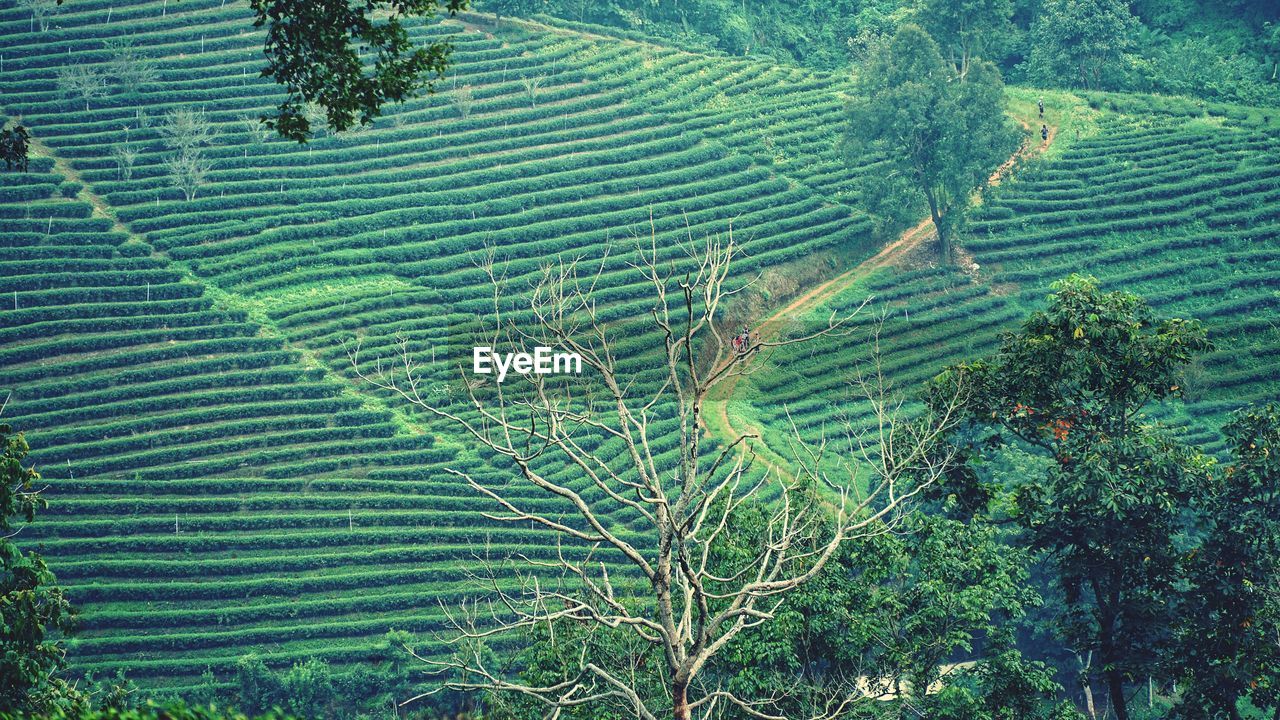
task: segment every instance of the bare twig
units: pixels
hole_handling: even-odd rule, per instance
[[[347,350],[358,376],[454,425],[483,451],[505,460],[523,482],[562,502],[564,512],[548,513],[508,489],[480,482],[467,468],[448,471],[494,503],[493,521],[542,527],[557,538],[555,558],[478,558],[473,578],[483,585],[483,596],[446,611],[453,656],[418,658],[441,674],[441,688],[515,694],[544,703],[551,718],[563,709],[602,704],[639,718],[712,716],[730,706],[749,717],[777,719],[781,697],[744,698],[705,680],[708,663],[745,631],[772,621],[787,594],[819,574],[842,545],[892,530],[917,494],[940,476],[945,460],[936,453],[942,433],[956,421],[955,405],[926,420],[905,421],[877,363],[874,374],[855,383],[870,402],[878,429],[874,437],[848,438],[852,453],[834,451],[826,438],[809,444],[792,421],[790,467],[760,467],[750,434],[716,447],[704,438],[702,415],[709,391],[728,374],[744,373],[767,352],[849,332],[856,310],[793,337],[732,343],[718,324],[725,300],[742,288],[731,283],[730,265],[739,252],[731,234],[688,243],[681,265],[664,258],[651,223],[651,234],[631,265],[653,296],[648,322],[659,356],[648,365],[619,355],[623,347],[596,298],[608,257],[589,271],[578,258],[547,261],[528,293],[511,297],[491,247],[478,260],[492,287],[493,323],[485,341],[525,349],[539,344],[579,355],[585,373],[579,378],[521,375],[513,387],[471,381],[459,367],[466,398],[442,407],[423,395],[423,370],[402,342],[399,358],[362,364],[358,343]],[[596,658],[582,648],[568,677],[541,685],[524,683],[505,669],[491,667],[483,643],[497,635],[566,623],[624,633],[662,659],[659,667],[639,668],[622,658]],[[831,684],[829,699],[813,719],[836,716],[875,693],[864,678],[846,678]],[[753,558],[730,560],[721,551],[729,539],[744,532],[738,517],[747,506],[766,508],[764,527],[751,529]],[[645,672],[664,687],[659,697],[641,696]],[[622,586],[609,573],[623,565],[632,568],[634,576]],[[587,551],[570,557],[561,542]]]

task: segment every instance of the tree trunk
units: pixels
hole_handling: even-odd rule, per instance
[[[932,189],[925,187],[925,193],[930,209],[932,222],[938,235],[940,256],[943,264],[949,265],[953,263],[951,243],[941,215],[936,197]]]
[[[1116,714],[1117,720],[1129,720],[1129,715],[1124,694],[1123,678],[1118,670],[1110,668],[1106,670],[1108,683],[1109,701]]]
[[[1104,591],[1098,577],[1091,577],[1089,583],[1098,609],[1098,639],[1102,669],[1107,685],[1109,704],[1114,711],[1118,720],[1130,720],[1124,690],[1124,679],[1117,665],[1120,653],[1115,645],[1115,637],[1117,614],[1115,608],[1119,606],[1119,590],[1115,589],[1118,581],[1113,577],[1109,591]]]
[[[1082,689],[1086,705],[1087,714],[1091,720],[1096,720],[1097,717],[1091,682],[1092,651],[1088,652],[1088,661],[1081,661],[1077,653],[1076,658],[1081,670],[1080,676]]]
[[[690,710],[688,705],[687,690],[687,683],[675,682],[672,689],[673,701],[673,716],[674,720],[690,720]]]
[[[1114,646],[1114,620],[1104,609],[1104,614],[1100,624],[1100,645],[1102,666],[1107,685],[1109,704],[1114,711],[1118,720],[1129,720],[1129,715],[1125,698],[1123,676],[1115,664],[1118,659],[1116,650]]]

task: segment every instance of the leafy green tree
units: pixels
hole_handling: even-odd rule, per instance
[[[581,662],[601,662],[634,670],[628,679],[632,690],[646,697],[660,696],[664,690],[661,669],[663,660],[649,644],[638,642],[627,632],[583,622],[550,626],[542,624],[530,628],[521,651],[504,662],[495,656],[495,664],[504,665],[524,683],[539,685],[569,682],[581,675]],[[483,717],[495,720],[533,720],[546,717],[548,708],[544,701],[528,694],[487,692],[483,700]],[[581,703],[560,709],[557,716],[565,720],[622,720],[637,716],[600,703]]]
[[[313,132],[303,106],[312,101],[324,108],[328,126],[335,132],[374,121],[386,102],[401,102],[420,89],[432,90],[434,81],[443,76],[451,48],[445,40],[417,46],[411,39],[403,23],[408,16],[432,17],[442,8],[452,14],[467,7],[467,0],[369,0],[357,4],[339,0],[250,0],[256,16],[254,26],[268,28],[264,51],[268,62],[262,73],[285,87],[287,95],[273,118],[265,116],[262,121],[285,137],[304,143]]]
[[[493,13],[496,20],[500,20],[504,16],[533,14],[544,10],[546,6],[546,0],[483,0],[481,8]]]
[[[1051,671],[1043,662],[1027,660],[1016,647],[1011,633],[1002,627],[992,633],[986,648],[986,656],[974,665],[955,672],[939,692],[924,699],[926,715],[931,720],[1082,720],[1083,716],[1066,701],[1056,703],[1052,700],[1062,688],[1053,680]]]
[[[1032,46],[1028,63],[1031,77],[1044,84],[1076,86],[1092,89],[1103,86],[1105,70],[1131,47],[1133,38],[1140,26],[1138,19],[1131,13],[1128,0],[1045,0],[1032,28]]]
[[[922,25],[938,43],[958,70],[962,79],[968,75],[969,68],[974,58],[983,56],[986,44],[1008,27],[1014,11],[1012,0],[922,0],[919,11],[919,16]]]
[[[92,709],[89,709],[89,703],[84,704],[76,711],[124,711],[132,708],[136,705],[137,685],[126,677],[124,670],[117,670],[116,674],[99,679],[91,672],[84,675],[83,684],[88,687],[86,700],[91,701]]]
[[[848,107],[848,143],[861,153],[875,152],[889,158],[890,170],[876,173],[863,192],[869,204],[881,217],[900,223],[913,217],[921,196],[927,202],[944,261],[952,261],[951,241],[958,219],[972,192],[982,185],[991,168],[1012,146],[1012,134],[1003,113],[1005,103],[1002,79],[992,63],[974,62],[963,79],[942,58],[937,45],[921,27],[907,24],[872,56],[858,78],[858,94]]]
[[[30,135],[28,130],[20,124],[16,124],[11,128],[5,127],[0,132],[0,159],[4,160],[6,170],[17,170],[25,173],[29,167]]]
[[[414,667],[416,660],[405,650],[414,646],[412,637],[404,631],[391,630],[373,645],[367,659],[355,667],[337,672],[323,659],[311,657],[281,669],[272,669],[256,654],[245,655],[237,661],[235,678],[229,691],[222,688],[211,671],[207,671],[195,691],[184,693],[184,699],[203,705],[221,701],[251,713],[263,713],[275,708],[299,717],[346,720],[374,716],[381,717],[412,694],[416,682],[421,680],[421,672]],[[434,695],[426,702],[415,703],[413,710],[434,717],[466,706],[455,697],[440,698]]]
[[[41,476],[22,463],[30,448],[21,434],[14,434],[9,425],[0,425],[0,592],[0,712],[26,713],[42,715],[87,709],[89,700],[59,676],[65,665],[65,647],[55,634],[71,632],[75,613],[39,554],[21,551],[12,540],[20,525],[34,520],[37,511],[48,506],[35,484]]]
[[[291,713],[332,716],[339,699],[336,689],[336,680],[328,663],[321,659],[312,657],[305,661],[296,663],[280,677],[282,708]]]
[[[880,635],[884,649],[879,676],[892,679],[899,694],[906,692],[918,703],[926,701],[925,689],[940,681],[949,659],[959,652],[970,655],[975,651],[975,640],[1008,620],[1021,618],[1025,608],[1040,601],[1028,582],[1024,553],[1003,544],[995,527],[975,522],[967,523],[936,517],[916,517],[903,528],[909,535],[894,539],[893,562],[882,588],[882,604],[868,614],[883,623]]]
[[[239,690],[239,704],[251,713],[262,712],[278,704],[282,694],[281,683],[277,675],[269,669],[259,655],[251,654],[239,658],[236,665],[236,678]]]
[[[1280,609],[1275,601],[1280,590],[1280,406],[1241,410],[1224,430],[1234,446],[1235,462],[1218,475],[1218,483],[1204,505],[1209,522],[1205,539],[1193,557],[1190,592],[1182,612],[1185,618],[1176,658],[1183,689],[1177,716],[1195,719],[1240,718],[1237,701],[1248,694],[1259,706],[1280,706]]]
[[[921,512],[869,543],[844,550],[829,568],[793,596],[776,613],[777,622],[736,640],[727,650],[724,668],[732,677],[727,687],[748,696],[780,698],[768,713],[788,717],[816,717],[830,711],[840,688],[902,698],[906,706],[937,719],[963,697],[972,707],[1003,708],[1005,712],[992,717],[1041,718],[1052,706],[1052,694],[1060,689],[1042,666],[1025,662],[1010,640],[1008,630],[1039,598],[1028,581],[1026,554],[1003,543],[998,527],[981,521],[964,522]],[[854,701],[847,710],[878,715],[886,706],[879,698]],[[963,672],[951,665],[957,656],[982,658]],[[926,693],[924,688],[951,689],[955,691]]]
[[[1097,649],[1111,705],[1119,720],[1129,720],[1125,681],[1155,672],[1171,641],[1169,604],[1181,579],[1179,537],[1187,530],[1184,520],[1193,500],[1209,493],[1212,461],[1176,442],[1140,414],[1149,403],[1180,394],[1179,370],[1211,346],[1202,327],[1193,321],[1156,318],[1148,305],[1137,296],[1121,292],[1104,293],[1093,278],[1072,276],[1055,284],[1047,310],[1033,313],[1019,332],[1006,334],[996,356],[952,367],[933,381],[935,388],[962,381],[971,388],[966,409],[972,423],[998,431],[992,442],[1019,442],[1052,460],[1044,477],[1027,477],[1016,491],[1017,517],[1032,547],[1046,552],[1067,604],[1059,629],[1071,647]]]

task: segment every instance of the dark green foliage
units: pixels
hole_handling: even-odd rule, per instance
[[[405,16],[433,16],[440,6],[439,0],[375,0],[354,4],[339,0],[252,0],[257,27],[267,26],[265,52],[269,62],[261,75],[273,78],[287,89],[288,98],[279,105],[276,117],[263,117],[265,124],[285,137],[304,143],[314,132],[305,112],[304,103],[317,103],[323,109],[328,127],[333,131],[343,131],[356,124],[370,124],[386,102],[400,102],[424,87],[430,90],[435,79],[443,76],[451,47],[444,41],[415,48],[402,22]],[[466,0],[447,0],[445,7],[451,14],[466,7]],[[372,54],[373,68],[366,73],[367,54]]]
[[[1046,0],[1032,27],[1032,44],[1029,61],[1029,74],[1036,81],[1050,85],[1090,88],[1102,87],[1108,72],[1115,72],[1114,64],[1134,45],[1134,37],[1141,23],[1130,13],[1128,0]]]
[[[935,380],[931,390],[945,393],[956,384],[967,388],[966,410],[976,425],[1001,431],[986,443],[1017,441],[1052,461],[1044,477],[1021,478],[1016,489],[1016,517],[1032,547],[1046,552],[1067,606],[1059,619],[1059,632],[1072,650],[1096,650],[1110,701],[1120,719],[1127,720],[1125,682],[1158,673],[1173,644],[1175,620],[1168,607],[1178,598],[1189,509],[1212,488],[1212,462],[1140,417],[1148,403],[1180,394],[1180,370],[1211,347],[1200,324],[1177,319],[1158,319],[1142,299],[1123,292],[1103,293],[1094,279],[1073,276],[1056,284],[1047,310],[1034,313],[1019,332],[1005,334],[999,353],[987,359],[952,367]]]
[[[988,639],[985,657],[974,666],[956,671],[948,680],[948,685],[938,693],[923,699],[930,720],[1082,720],[1084,716],[1066,700],[1056,703],[1052,701],[1062,689],[1052,678],[1052,671],[1042,662],[1027,660],[1016,648],[1010,633],[998,628]]]
[[[922,25],[939,44],[947,58],[957,69],[962,77],[967,75],[970,64],[974,58],[994,59],[986,51],[987,46],[992,44],[1003,34],[1011,30],[1010,22],[1014,12],[1013,0],[923,0],[918,10],[918,16]]]
[[[639,40],[656,39],[691,48],[721,50],[733,54],[756,53],[827,70],[855,65],[905,21],[923,25],[943,47],[944,55],[963,71],[970,56],[981,56],[996,63],[1008,78],[1045,85],[1181,94],[1258,105],[1280,105],[1280,16],[1274,3],[1222,0],[1047,0],[841,0],[837,2],[798,0],[745,4],[728,0],[615,0],[595,3],[584,0],[509,0],[512,14],[552,13],[571,27]]]
[[[571,21],[592,23],[620,29],[639,38],[658,38],[687,47],[718,50],[736,55],[763,55],[825,69],[832,69],[846,65],[850,57],[850,40],[883,30],[882,21],[902,4],[897,0],[777,0],[765,3],[743,3],[737,0],[610,0],[604,3],[585,0],[548,0],[541,4],[545,11]]]
[[[49,720],[289,720],[289,716],[276,712],[270,712],[252,717],[228,708],[220,708],[214,705],[187,705],[181,702],[161,705],[149,702],[139,707],[104,707],[92,710],[68,710],[52,712],[45,716]],[[9,718],[5,713],[0,712],[0,718]]]
[[[202,684],[186,694],[188,698],[204,703],[221,703],[240,708],[251,715],[266,713],[270,718],[281,712],[301,718],[330,718],[339,719],[386,716],[400,702],[408,698],[420,668],[404,647],[413,647],[412,637],[404,631],[390,631],[376,643],[372,653],[352,668],[337,671],[322,659],[312,657],[281,669],[270,668],[260,656],[252,654],[240,658],[235,667],[231,690],[218,686],[216,675],[206,670]],[[415,711],[440,706],[429,702],[419,704]]]
[[[1028,581],[1025,553],[1005,545],[996,526],[921,514],[909,517],[891,532],[847,545],[823,573],[789,597],[777,614],[777,622],[732,642],[723,660],[729,688],[754,697],[790,696],[770,711],[788,717],[809,717],[819,712],[841,681],[864,675],[875,692],[893,692],[932,717],[983,717],[959,713],[958,707],[1001,709],[995,718],[1040,718],[1058,688],[1041,665],[1026,662],[1007,640],[1007,629],[1040,600]],[[921,690],[940,681],[948,663],[973,656],[983,658],[956,678],[953,668],[942,682],[949,690],[941,695],[926,694]],[[866,713],[884,705],[875,699],[857,707]]]
[[[638,640],[633,633],[588,622],[562,622],[551,628],[541,624],[531,628],[522,640],[523,649],[511,654],[484,650],[491,665],[519,675],[520,681],[539,686],[586,676],[582,663],[597,663],[612,670],[630,669],[634,672],[626,675],[639,696],[646,699],[662,698],[664,694],[663,657],[653,646]],[[491,693],[482,698],[483,717],[495,720],[533,720],[544,717],[547,710],[545,702],[517,693]],[[558,715],[566,720],[623,720],[635,716],[633,710],[612,699],[607,699],[563,710]]]
[[[499,21],[503,16],[514,15],[526,16],[545,10],[547,0],[483,0],[477,9],[492,12]]]
[[[20,551],[11,538],[23,527],[34,520],[37,511],[48,506],[35,483],[41,478],[32,468],[22,465],[29,449],[22,434],[14,434],[8,425],[0,425],[0,588],[0,712],[45,714],[85,707],[87,699],[59,676],[65,664],[65,647],[57,635],[73,628],[73,609],[39,554]]]
[[[1078,717],[1051,700],[1059,689],[1043,664],[1026,661],[1010,642],[1008,628],[1040,600],[1028,582],[1025,554],[1002,543],[997,527],[919,514],[890,531],[882,526],[869,537],[847,544],[820,575],[788,597],[774,613],[774,621],[735,638],[708,668],[709,680],[742,697],[774,698],[756,709],[778,716],[809,717],[819,713],[857,677],[863,677],[875,693],[895,693],[930,718],[1033,720]],[[538,625],[525,639],[526,649],[504,663],[500,653],[492,657],[492,667],[517,672],[522,681],[541,686],[579,677],[584,662],[594,662],[627,676],[643,697],[660,697],[663,691],[662,658],[627,634],[586,623],[567,622],[550,629]],[[546,706],[518,695],[487,698],[486,718],[540,718]],[[766,518],[751,508],[737,518],[735,534],[720,548],[726,557],[750,557],[751,529]],[[891,717],[898,704],[863,698],[847,708],[852,717]],[[595,704],[561,714],[569,718],[626,718],[629,710]],[[966,669],[948,671],[943,694],[926,694],[918,690],[939,681],[947,662],[976,655],[982,659]],[[736,708],[723,708],[715,717],[748,718]]]
[[[28,130],[20,124],[16,124],[13,128],[4,128],[0,133],[0,159],[4,160],[6,170],[14,170],[26,172],[29,168],[30,136]]]
[[[1184,689],[1178,709],[1178,718],[1237,718],[1237,699],[1247,696],[1259,707],[1280,706],[1280,581],[1280,406],[1241,410],[1224,430],[1233,446],[1235,461],[1219,474],[1212,493],[1203,500],[1208,522],[1204,541],[1190,559],[1190,590],[1182,608],[1183,626],[1175,659],[1176,675],[1184,680]]]
[[[1274,2],[1214,2],[1210,0],[1140,0],[1133,4],[1133,11],[1145,25],[1135,35],[1134,57],[1125,69],[1124,87],[1133,90],[1152,90],[1163,93],[1178,93],[1250,104],[1275,106],[1280,103],[1280,86],[1277,82],[1277,62],[1280,58],[1280,38],[1277,34],[1280,12]]]

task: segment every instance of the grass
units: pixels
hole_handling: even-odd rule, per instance
[[[101,672],[124,667],[148,686],[189,686],[208,667],[224,671],[251,649],[278,665],[313,653],[340,666],[360,662],[390,627],[430,630],[453,568],[486,542],[539,555],[554,549],[547,534],[485,521],[490,506],[443,468],[464,466],[484,481],[504,485],[510,473],[465,447],[454,430],[357,380],[341,343],[359,338],[366,352],[386,355],[403,336],[421,354],[456,352],[487,302],[474,262],[487,245],[497,245],[516,289],[557,253],[597,254],[607,241],[616,246],[600,290],[618,321],[643,313],[644,287],[626,268],[654,217],[663,254],[681,267],[677,239],[733,229],[749,256],[740,272],[781,271],[817,254],[837,259],[875,247],[870,223],[857,206],[857,180],[875,160],[849,166],[836,148],[845,81],[838,77],[587,36],[529,22],[474,29],[456,22],[414,28],[416,36],[453,36],[455,68],[439,95],[409,101],[365,132],[316,139],[308,147],[250,138],[241,118],[265,112],[279,100],[279,88],[255,76],[261,38],[247,30],[237,9],[199,0],[164,9],[162,0],[86,2],[64,8],[49,34],[30,34],[21,13],[0,10],[6,109],[34,128],[46,157],[0,201],[0,222],[18,272],[5,277],[22,311],[0,316],[0,387],[16,393],[6,412],[29,434],[54,507],[27,535],[59,567],[83,610],[84,628],[71,655],[76,668]],[[160,78],[133,95],[113,91],[90,105],[57,95],[52,78],[61,65],[106,62],[102,41],[126,30],[155,58]],[[159,126],[166,111],[182,105],[201,107],[216,126],[209,183],[188,203],[167,182]],[[128,179],[110,158],[111,147],[126,143],[139,153]],[[473,111],[461,118],[446,91],[469,84]],[[59,197],[60,184],[70,175],[85,186],[78,201]],[[533,493],[526,502],[552,513],[556,502]],[[551,476],[581,485],[566,468],[548,467]],[[638,334],[626,341],[638,353],[648,341]],[[445,383],[444,370],[428,367],[431,382]],[[533,99],[522,81],[543,78]]]

